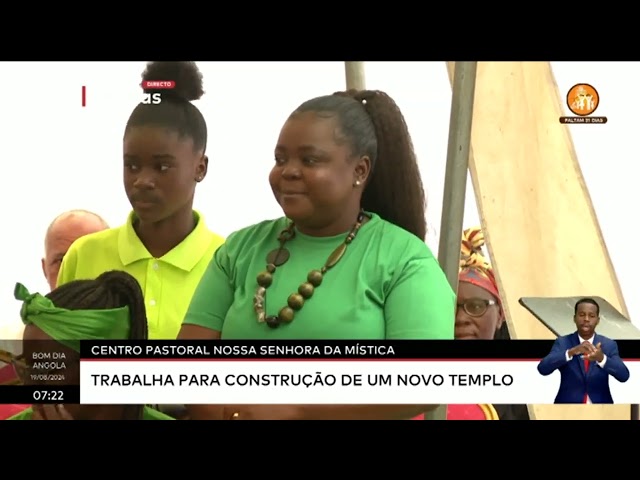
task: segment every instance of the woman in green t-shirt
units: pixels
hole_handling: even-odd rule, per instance
[[[364,340],[399,339],[454,339],[455,294],[426,242],[425,198],[420,173],[406,123],[396,103],[382,91],[349,91],[315,98],[301,104],[284,123],[274,151],[274,164],[268,180],[285,217],[262,222],[233,233],[215,254],[196,291],[181,330],[180,339],[341,339]],[[430,407],[426,405],[380,406],[298,406],[189,406],[191,418],[352,419],[408,419]]]
[[[57,354],[57,358],[64,356],[65,370],[52,370],[51,374],[60,374],[59,385],[78,385],[80,378],[79,356],[80,340],[121,340],[125,339],[146,340],[148,335],[146,313],[142,291],[137,281],[129,274],[119,271],[105,272],[94,280],[76,280],[61,286],[44,296],[37,293],[32,294],[21,284],[16,284],[15,297],[23,302],[21,316],[25,326],[23,337],[24,358],[33,359],[44,353]],[[7,420],[173,420],[156,410],[140,405],[34,405]],[[20,362],[16,364],[19,375],[24,383],[32,384],[42,374],[49,375],[39,370],[35,371],[31,362]]]

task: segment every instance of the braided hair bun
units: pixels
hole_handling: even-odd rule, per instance
[[[171,97],[189,102],[200,99],[204,93],[203,86],[203,76],[195,62],[149,62],[142,74],[142,87],[145,94],[162,93],[163,96]],[[169,88],[168,84],[173,86]]]

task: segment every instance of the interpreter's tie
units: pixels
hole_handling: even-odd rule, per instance
[[[589,367],[589,363],[590,363],[587,357],[584,357],[583,360],[584,362],[585,374],[588,373]],[[588,403],[588,396],[586,392],[583,401],[584,404]]]

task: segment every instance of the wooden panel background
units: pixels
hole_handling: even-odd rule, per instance
[[[505,306],[512,337],[516,339],[553,338],[553,334],[517,302],[520,297],[549,297],[595,295],[603,297],[628,318],[626,307],[581,171],[568,126],[559,124],[559,117],[564,115],[564,92],[560,95],[550,63],[546,62],[479,62],[478,66],[471,145],[470,170],[481,222]],[[582,406],[535,405],[528,407],[534,419],[629,419],[629,405],[588,405]],[[454,62],[447,62],[448,77],[453,80]]]

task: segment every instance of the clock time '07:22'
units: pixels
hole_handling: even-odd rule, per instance
[[[32,394],[33,398],[33,402],[45,402],[60,403],[64,401],[64,392],[59,390],[34,390]]]

